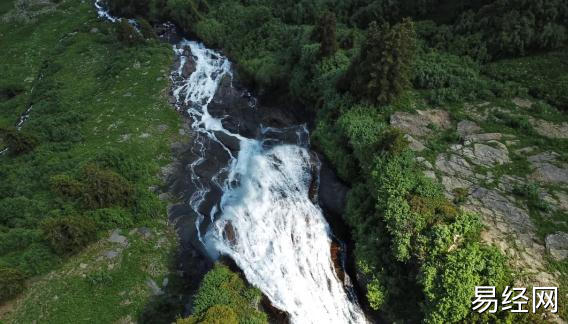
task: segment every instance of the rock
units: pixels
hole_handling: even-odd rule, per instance
[[[511,100],[517,107],[524,108],[531,108],[533,104],[530,100],[520,98],[516,97]]]
[[[109,242],[113,243],[117,243],[123,245],[127,245],[128,243],[127,237],[120,235],[120,231],[119,229],[115,229],[112,233],[110,237],[108,239]]]
[[[145,239],[149,239],[152,235],[152,230],[146,227],[142,227],[138,229],[137,228],[137,233]]]
[[[470,181],[458,178],[453,177],[443,176],[442,179],[442,184],[448,193],[452,196],[455,189],[461,188],[462,189],[469,189],[474,185]]]
[[[425,137],[433,132],[429,125],[434,125],[441,128],[447,128],[451,125],[448,112],[440,110],[433,109],[431,110],[417,111],[417,114],[413,114],[405,112],[396,112],[391,115],[390,122],[392,126],[410,135],[417,137]]]
[[[178,134],[181,136],[185,136],[186,134],[186,133],[185,129],[178,129]]]
[[[497,147],[497,148],[484,144],[480,144],[478,143],[474,144],[473,148],[468,147],[463,149],[463,155],[471,160],[471,162],[477,165],[488,167],[495,167],[493,166],[509,163],[511,162],[509,156],[507,147],[501,143],[494,141],[490,141],[490,143],[494,143]]]
[[[533,146],[529,147],[527,147],[519,149],[514,151],[517,155],[526,155],[531,153],[537,149],[538,149],[537,147]]]
[[[473,143],[478,142],[485,142],[494,140],[497,141],[501,140],[503,134],[499,133],[485,133],[483,134],[477,134],[469,135],[465,137],[465,140]]]
[[[529,118],[529,121],[535,130],[539,135],[551,138],[564,139],[568,139],[568,122],[564,122],[559,124],[547,121],[541,119]]]
[[[157,128],[158,132],[162,133],[166,131],[168,128],[168,126],[164,124],[161,124],[157,126]]]
[[[550,163],[538,163],[532,164],[535,166],[535,170],[530,177],[530,179],[538,181],[542,183],[549,184],[568,184],[568,168],[562,168],[557,166]]]
[[[454,154],[440,154],[437,158],[435,164],[436,168],[446,174],[453,176],[458,176],[467,178],[473,176],[472,166],[462,157]]]
[[[147,138],[151,136],[149,133],[143,133],[138,136],[141,138]]]
[[[157,285],[155,281],[151,279],[146,280],[146,284],[150,290],[152,294],[152,295],[156,296],[163,295],[164,293],[161,288]]]
[[[341,182],[329,165],[327,161],[322,157],[320,157],[321,164],[320,171],[320,175],[318,193],[319,203],[323,210],[335,216],[341,217],[344,212],[346,201],[346,196],[349,188]]]
[[[415,139],[410,135],[409,134],[405,134],[404,138],[408,141],[409,145],[409,147],[412,151],[419,152],[420,152],[426,149],[426,147],[419,141]]]
[[[171,198],[169,193],[167,192],[163,193],[162,193],[157,197],[162,201],[166,201],[170,199]]]
[[[474,122],[468,120],[464,120],[459,122],[457,126],[457,130],[458,134],[462,137],[467,137],[465,136],[470,135],[478,133],[481,131],[481,128]]]
[[[416,157],[416,162],[420,164],[426,168],[428,169],[432,169],[433,167],[431,163],[423,157]]]
[[[124,94],[123,97],[132,97],[132,93],[130,92],[128,92]]]
[[[105,251],[104,253],[103,251],[103,256],[107,258],[108,259],[112,259],[116,258],[119,254],[119,252],[117,251]]]
[[[547,236],[545,240],[546,248],[547,252],[557,261],[562,261],[568,257],[568,234],[563,232],[558,232]]]
[[[196,63],[192,56],[190,54],[185,60],[183,65],[182,68],[182,73],[183,78],[188,78],[192,73],[196,71]]]
[[[423,172],[425,177],[432,179],[436,179],[436,175],[434,171],[428,170],[426,170]]]
[[[481,212],[485,214],[494,215],[497,213],[503,217],[503,221],[509,226],[514,227],[516,233],[525,233],[532,230],[534,226],[527,211],[517,206],[514,201],[502,195],[497,191],[479,187],[473,190],[470,196],[479,202],[472,205],[478,205],[472,210]]]
[[[89,266],[87,264],[81,263],[80,266],[81,269],[85,269]]]
[[[167,278],[166,276],[163,280],[162,285],[163,288],[166,288],[168,286],[169,282],[168,276]]]
[[[169,96],[168,102],[173,105],[174,104],[178,103],[177,102],[177,100],[175,96],[171,95],[172,96]]]
[[[93,27],[92,29],[91,27],[90,33],[98,33],[99,31],[99,29],[95,27]]]
[[[547,162],[554,162],[561,156],[555,152],[543,152],[529,157],[527,159],[530,163],[535,164]]]
[[[136,69],[140,69],[141,67],[141,65],[139,61],[135,61],[134,65],[133,63],[133,68]]]

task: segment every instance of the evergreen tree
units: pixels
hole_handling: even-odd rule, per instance
[[[316,26],[315,30],[317,39],[320,43],[320,56],[325,57],[333,55],[337,50],[338,47],[336,37],[336,17],[334,13],[328,11],[323,14],[320,18]]]
[[[409,19],[404,19],[402,23],[397,24],[391,27],[388,23],[383,23],[380,27],[375,21],[370,24],[365,41],[362,45],[360,55],[352,64],[344,80],[352,80],[349,88],[354,95],[364,98],[378,105],[388,104],[410,86],[410,80],[411,68],[415,50],[415,41],[416,37],[413,22]]]

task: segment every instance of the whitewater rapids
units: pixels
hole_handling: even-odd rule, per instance
[[[198,158],[187,168],[196,190],[188,202],[198,216],[195,224],[200,239],[213,258],[223,255],[229,255],[243,271],[248,281],[262,291],[270,300],[274,306],[288,313],[293,323],[366,323],[365,317],[358,305],[354,294],[347,292],[335,272],[330,249],[332,241],[330,229],[319,206],[310,200],[310,190],[314,181],[313,176],[319,169],[318,161],[310,156],[308,131],[304,125],[285,129],[265,128],[258,126],[259,138],[247,138],[223,128],[223,120],[213,117],[207,109],[224,77],[232,77],[231,64],[226,57],[195,42],[182,39],[173,49],[180,63],[179,67],[171,72],[172,93],[176,100],[175,108],[185,110],[193,120],[192,128],[198,135],[196,142]],[[203,179],[195,171],[200,165],[207,162],[206,140],[217,142],[229,154],[229,162],[211,179]],[[217,186],[222,192],[221,200],[206,214],[201,211],[206,195],[212,190],[211,186]],[[221,132],[239,141],[239,149],[236,155],[216,137]],[[100,0],[95,0],[95,6],[99,17],[114,22],[121,20],[111,15],[104,7]],[[188,78],[183,77],[182,68],[189,59],[195,60],[195,70]],[[284,133],[296,136],[296,143],[289,144],[278,137]],[[251,115],[256,101],[252,98]],[[204,232],[199,230],[209,222]],[[135,27],[137,22],[129,20]]]
[[[228,177],[221,186],[223,193],[219,207],[214,207],[209,215],[202,215],[201,219],[209,218],[213,221],[201,239],[213,255],[225,254],[231,257],[243,271],[248,281],[262,291],[270,300],[274,306],[289,313],[292,323],[365,323],[365,318],[355,301],[350,299],[334,270],[330,252],[331,232],[320,208],[310,200],[309,192],[313,179],[313,161],[308,150],[308,133],[306,127],[298,126],[293,130],[297,135],[297,144],[281,144],[273,137],[281,131],[277,129],[262,129],[260,139],[250,139],[234,134],[223,128],[221,120],[211,117],[206,108],[213,97],[221,79],[232,72],[227,59],[195,42],[184,41],[174,49],[177,54],[183,55],[183,47],[188,45],[196,62],[196,71],[173,91],[178,101],[189,107],[188,112],[194,118],[193,129],[217,141],[213,131],[221,131],[240,140],[240,149],[236,157],[232,156],[228,166]],[[182,64],[189,58],[180,57]],[[198,204],[192,208],[198,212]],[[199,198],[205,193],[198,193]]]

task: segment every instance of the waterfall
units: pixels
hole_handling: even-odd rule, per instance
[[[309,134],[304,124],[285,129],[265,128],[259,125],[260,138],[247,138],[224,128],[222,119],[214,118],[207,109],[224,77],[232,78],[231,65],[226,57],[194,41],[182,40],[172,48],[180,62],[180,66],[171,72],[172,88],[176,108],[186,110],[193,121],[191,126],[197,135],[194,153],[198,156],[189,166],[188,171],[196,189],[189,200],[192,209],[199,215],[195,224],[202,242],[213,258],[222,254],[230,256],[243,271],[248,281],[262,291],[276,307],[289,313],[292,323],[366,323],[365,318],[354,297],[348,294],[335,272],[331,256],[331,231],[319,206],[309,198],[314,172],[317,168],[309,150]],[[206,140],[216,142],[228,153],[229,159],[226,166],[222,167],[212,179],[202,179],[195,170],[207,160]],[[201,206],[214,185],[222,192],[221,199],[206,213]],[[234,153],[216,136],[221,133],[239,142],[238,154]],[[182,77],[182,67],[190,59],[195,60],[195,71],[187,78]],[[279,138],[284,133],[296,138],[295,143],[284,144]],[[115,21],[101,6],[97,6],[98,14],[103,18]],[[250,113],[254,113],[254,99]]]

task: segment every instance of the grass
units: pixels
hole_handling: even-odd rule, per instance
[[[129,317],[135,321],[151,299],[145,280],[152,278],[159,283],[167,273],[175,238],[166,225],[166,206],[148,187],[162,184],[157,175],[160,167],[171,161],[170,143],[179,140],[180,117],[167,102],[168,75],[173,57],[171,46],[152,40],[135,47],[126,47],[117,42],[113,25],[97,19],[91,1],[62,0],[55,11],[37,17],[37,22],[26,24],[0,22],[0,37],[2,44],[7,44],[0,53],[0,90],[12,85],[22,90],[14,97],[0,96],[0,128],[13,126],[31,101],[35,102],[30,118],[21,131],[38,136],[40,144],[29,154],[0,156],[0,205],[7,208],[0,213],[0,266],[20,269],[29,277],[24,293],[0,307],[0,323],[31,323],[34,319],[46,323],[89,323],[112,322]],[[44,218],[78,214],[89,217],[93,211],[77,201],[61,196],[52,190],[50,182],[54,175],[80,177],[83,166],[96,160],[105,155],[116,163],[108,167],[126,179],[136,189],[135,205],[122,208],[132,228],[146,226],[162,233],[162,247],[155,249],[158,235],[147,241],[129,234],[130,243],[112,269],[106,259],[96,261],[101,252],[109,248],[107,227],[99,227],[98,241],[72,257],[55,255],[41,235],[38,225]],[[0,6],[0,13],[8,13],[14,1],[4,1]],[[80,263],[89,264],[85,270],[79,267]],[[129,228],[123,227],[123,233],[129,233]]]
[[[496,79],[504,81],[514,81],[526,87],[533,96],[547,100],[564,110],[568,109],[568,101],[566,94],[568,91],[568,76],[565,72],[568,67],[568,48],[560,51],[518,58],[503,60],[490,64],[485,67],[485,73]]]
[[[27,291],[10,305],[13,310],[3,317],[4,323],[30,323],[37,321],[44,323],[111,323],[130,317],[133,321],[141,313],[151,297],[151,292],[146,283],[151,278],[161,287],[164,278],[168,276],[170,253],[177,243],[173,232],[165,225],[155,228],[155,234],[148,239],[144,239],[137,233],[128,234],[128,231],[123,231],[130,243],[122,252],[118,243],[110,243],[105,238],[90,246],[79,255],[71,258],[60,268],[30,283]],[[103,255],[108,251],[121,251],[114,259],[109,259]]]

